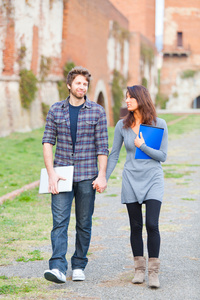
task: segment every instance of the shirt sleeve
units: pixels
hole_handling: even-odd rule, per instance
[[[95,139],[96,151],[97,155],[104,155],[108,156],[109,152],[108,147],[108,138],[107,123],[106,114],[104,110],[101,114],[96,126],[95,131]]]
[[[108,161],[106,175],[106,180],[108,180],[114,169],[115,168],[118,161],[119,156],[120,152],[123,142],[123,137],[121,131],[121,126],[120,121],[119,121],[116,126],[115,129],[113,144],[111,152],[108,158]]]
[[[165,162],[166,158],[167,158],[168,142],[168,130],[167,125],[165,121],[166,120],[162,120],[163,123],[162,126],[164,129],[163,137],[162,140],[161,145],[159,150],[154,149],[150,147],[148,147],[144,142],[140,147],[140,148],[142,151],[153,159],[157,161]]]
[[[54,117],[53,108],[51,107],[47,115],[45,129],[42,141],[42,144],[47,143],[54,145],[55,145],[56,141],[57,130],[56,129],[56,123],[54,121]]]

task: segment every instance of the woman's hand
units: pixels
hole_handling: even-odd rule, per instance
[[[145,143],[142,133],[141,131],[140,134],[140,138],[137,134],[137,136],[134,141],[135,146],[139,148],[140,148],[140,146],[144,143]]]

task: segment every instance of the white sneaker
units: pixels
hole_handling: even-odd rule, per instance
[[[66,281],[66,276],[61,272],[57,269],[53,269],[51,270],[46,270],[44,273],[44,275],[45,279],[56,283],[65,283]]]
[[[75,281],[84,281],[85,279],[85,275],[83,270],[81,269],[74,269],[72,272],[72,280]]]

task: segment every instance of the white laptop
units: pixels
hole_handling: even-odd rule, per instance
[[[66,180],[59,180],[58,183],[58,188],[59,192],[65,192],[72,191],[73,177],[74,166],[63,166],[61,167],[56,167],[54,168],[55,172],[64,178],[66,178]],[[49,193],[48,190],[48,174],[46,168],[42,168],[41,171],[40,179],[39,192],[40,194],[45,193]]]

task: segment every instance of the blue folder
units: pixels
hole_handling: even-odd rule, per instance
[[[140,138],[140,133],[141,131],[146,145],[154,149],[159,150],[161,144],[164,131],[164,128],[157,127],[149,125],[144,124],[140,124],[139,135]],[[150,159],[152,158],[143,152],[143,151],[136,147],[135,158],[136,159]]]

